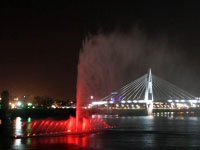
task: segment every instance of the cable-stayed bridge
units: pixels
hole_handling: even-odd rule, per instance
[[[141,106],[137,104],[145,104],[144,107],[147,110],[148,114],[152,114],[153,106],[155,109],[156,105],[153,104],[157,103],[161,102],[166,103],[166,107],[167,107],[171,108],[180,106],[181,107],[185,107],[196,106],[197,103],[200,103],[200,100],[186,91],[169,82],[162,79],[151,73],[151,69],[149,69],[149,72],[141,77],[124,86],[118,90],[112,93],[98,101],[93,102],[89,105],[92,106],[103,106],[108,107],[112,109],[122,109],[120,108],[131,109],[138,108]]]

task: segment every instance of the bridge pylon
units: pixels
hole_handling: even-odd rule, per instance
[[[153,102],[154,100],[153,95],[153,91],[152,84],[153,86],[152,76],[151,69],[150,67],[148,74],[147,73],[146,83],[146,87],[145,91],[144,100],[146,104],[146,108],[148,115],[151,115],[153,111]]]

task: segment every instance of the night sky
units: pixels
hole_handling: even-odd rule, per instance
[[[185,75],[178,78],[179,74],[177,72],[174,76],[177,80],[171,78],[173,74],[164,77],[170,80],[189,91],[196,94],[200,93],[200,65],[199,55],[200,51],[200,12],[198,4],[186,3],[182,2],[178,3],[135,2],[135,3],[120,1],[122,2],[110,1],[85,1],[81,3],[63,0],[57,0],[51,3],[46,0],[24,0],[20,1],[16,0],[5,1],[2,2],[0,10],[0,91],[5,90],[9,90],[10,94],[14,96],[29,95],[46,95],[54,97],[58,97],[66,99],[69,98],[75,99],[76,87],[77,68],[79,52],[86,35],[91,34],[96,34],[100,31],[106,34],[108,34],[117,28],[124,33],[128,33],[131,28],[136,25],[150,37],[155,37],[161,34],[167,37],[170,42],[176,45],[178,53],[181,53],[184,59],[181,64],[177,65],[180,73]],[[164,71],[155,70],[155,74],[163,76]],[[145,74],[146,66],[139,70],[141,75]],[[191,88],[186,88],[188,84]]]

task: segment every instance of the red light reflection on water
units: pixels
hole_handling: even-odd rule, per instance
[[[67,120],[54,120],[50,119],[42,120],[36,120],[32,122],[29,123],[27,122],[22,125],[25,132],[24,131],[25,135],[23,136],[37,136],[46,135],[67,134],[65,135],[77,133],[76,127],[77,127],[76,123],[76,119],[73,117],[71,117]],[[83,118],[81,122],[79,120],[79,132],[88,132],[95,131],[106,128],[110,128],[110,126],[101,118]]]
[[[69,144],[75,145],[79,147],[87,147],[89,143],[89,139],[88,135],[82,136],[69,136],[71,135],[67,136],[53,137],[45,137],[35,138],[31,138],[31,140],[29,144],[34,145],[47,145],[60,144],[64,144],[71,145]]]

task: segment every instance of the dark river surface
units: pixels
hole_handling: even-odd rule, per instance
[[[196,116],[193,114],[189,115],[185,115],[181,114],[175,115],[172,113],[158,113],[151,116],[140,116],[122,117],[104,116],[105,119],[109,124],[116,125],[116,128],[112,129],[108,129],[102,132],[84,135],[77,135],[54,137],[38,137],[19,139],[15,139],[1,135],[0,144],[0,150],[14,149],[15,150],[19,149],[22,150],[88,150],[118,150],[151,149],[200,149],[200,116]],[[27,121],[28,118],[24,119],[18,117],[11,121],[11,125],[7,127],[8,130],[12,130],[13,134],[22,134],[22,125],[23,121]],[[31,120],[35,120],[32,117]]]

